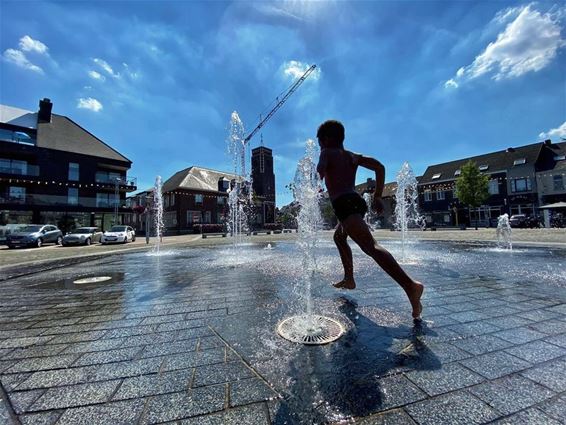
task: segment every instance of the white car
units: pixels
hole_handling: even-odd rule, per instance
[[[124,225],[117,225],[112,227],[109,231],[104,232],[101,238],[101,244],[114,243],[121,243],[134,242],[136,238],[135,231],[132,227]]]

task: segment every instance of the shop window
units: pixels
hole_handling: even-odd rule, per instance
[[[563,176],[561,175],[554,175],[553,178],[553,189],[556,191],[560,190],[564,190]]]
[[[26,188],[24,187],[12,186],[9,187],[8,200],[9,202],[22,203],[24,203],[26,198]]]
[[[195,203],[198,204],[202,204],[203,202],[204,196],[201,194],[196,194],[195,197]]]
[[[488,187],[488,191],[490,195],[494,195],[499,194],[499,187],[498,180],[494,179],[491,179],[489,182]]]
[[[79,196],[78,195],[78,188],[68,188],[68,199],[67,203],[70,205],[78,205]]]
[[[511,191],[514,192],[523,192],[530,191],[531,189],[531,183],[529,178],[517,178],[512,180],[511,185]]]
[[[187,223],[188,225],[201,223],[201,212],[199,211],[187,211]]]
[[[68,174],[68,180],[71,181],[78,181],[79,179],[79,164],[77,163],[69,163]]]

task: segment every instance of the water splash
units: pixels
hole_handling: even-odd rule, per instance
[[[312,316],[312,302],[311,289],[314,279],[317,267],[316,262],[316,250],[319,237],[318,233],[322,223],[322,217],[319,204],[322,191],[321,181],[316,170],[316,162],[319,155],[318,145],[310,138],[306,143],[305,156],[298,162],[294,180],[294,195],[295,201],[299,206],[299,212],[297,217],[298,229],[298,237],[297,244],[302,254],[303,275],[306,277],[305,296],[307,304],[306,309],[307,316]]]
[[[369,192],[368,194],[367,192],[363,194],[363,198],[366,203],[367,209],[367,211],[364,217],[364,219],[370,231],[374,231],[375,230],[376,222],[375,214],[372,208],[372,203],[373,197]]]
[[[158,175],[155,180],[153,195],[154,222],[154,224],[156,231],[156,244],[154,248],[154,252],[158,255],[160,254],[160,250],[162,239],[164,225],[163,220],[163,207],[162,184],[162,178]]]
[[[412,227],[423,229],[425,225],[424,217],[419,214],[418,207],[418,199],[417,180],[408,162],[404,162],[396,177],[397,185],[395,196],[396,203],[395,212],[395,229],[401,231],[402,247],[402,262],[406,262],[406,246],[409,228]]]
[[[242,244],[244,236],[249,232],[248,213],[252,200],[251,181],[250,176],[247,170],[247,163],[249,144],[245,140],[245,133],[244,126],[237,112],[232,112],[229,127],[229,134],[227,140],[228,153],[232,157],[235,179],[231,182],[230,189],[228,196],[228,202],[230,213],[228,223],[228,230],[233,238],[233,243],[234,247]]]
[[[512,243],[512,230],[509,221],[509,217],[507,213],[506,213],[498,217],[498,223],[496,232],[497,238],[497,243],[499,248],[505,248],[509,250],[513,250]]]

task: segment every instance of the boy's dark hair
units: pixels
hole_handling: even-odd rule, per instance
[[[342,147],[345,136],[345,131],[344,127],[342,123],[336,120],[327,120],[319,126],[317,133],[317,138],[327,138],[337,143]]]

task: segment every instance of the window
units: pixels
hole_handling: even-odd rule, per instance
[[[78,205],[78,188],[68,188],[68,201],[67,201],[69,205]]]
[[[0,158],[0,173],[12,174],[25,175],[28,173],[28,165],[26,161],[16,160],[4,159]]]
[[[169,194],[165,194],[165,196],[164,194],[162,198],[163,200],[163,207],[165,208],[169,207]]]
[[[95,178],[96,182],[101,183],[116,183],[119,179],[121,182],[125,181],[125,177],[121,177],[123,176],[119,173],[117,172],[101,171],[97,171],[95,175]]]
[[[432,177],[432,179],[439,179],[441,177],[441,173],[437,173],[438,174],[434,174]]]
[[[553,178],[553,189],[556,190],[564,190],[563,176],[559,174],[560,175],[554,175]]]
[[[522,158],[514,160],[513,164],[514,166],[521,165],[525,164],[526,163],[526,159],[525,158]]]
[[[9,189],[9,195],[8,197],[10,202],[22,203],[25,202],[26,194],[26,188],[24,187],[10,186]]]
[[[5,129],[0,129],[0,140],[9,142],[25,144],[34,145],[36,144],[36,140],[35,136],[26,133],[20,130],[16,131],[13,131]]]
[[[165,212],[163,218],[165,228],[169,228],[177,226],[177,215],[176,211],[171,211],[169,212]]]
[[[217,199],[217,205],[225,205],[225,203],[226,197],[220,196],[218,196]]]
[[[187,223],[188,225],[201,223],[201,212],[199,211],[187,211]]]
[[[461,174],[461,170],[459,169],[454,172],[454,176],[460,176]]]
[[[564,160],[566,159],[566,155],[557,155],[552,158],[556,161]]]
[[[514,192],[521,192],[530,191],[531,189],[531,183],[529,178],[517,178],[512,180],[511,185],[511,191]]]
[[[169,204],[170,206],[174,206],[175,204],[175,195],[174,193],[170,193],[169,196],[170,200],[169,198]]]
[[[211,222],[211,211],[205,211],[204,216],[204,220],[202,221],[206,224],[210,224]]]
[[[436,194],[437,200],[444,200],[445,198],[445,192],[441,190],[437,191]]]
[[[119,195],[106,193],[97,193],[96,196],[96,207],[113,207],[117,204],[119,204]]]
[[[489,166],[487,165],[480,165],[479,168],[480,171],[484,171],[488,170]]]
[[[71,181],[78,181],[79,179],[79,164],[77,163],[69,163],[68,174],[68,180]]]
[[[499,184],[497,179],[491,179],[490,181],[489,179],[488,190],[488,191],[490,195],[494,195],[499,194]]]
[[[432,201],[432,194],[430,190],[425,190],[424,193],[424,200],[425,202],[429,202]]]
[[[202,194],[196,194],[195,197],[195,203],[198,204],[202,204],[203,202],[203,198],[204,198]]]

